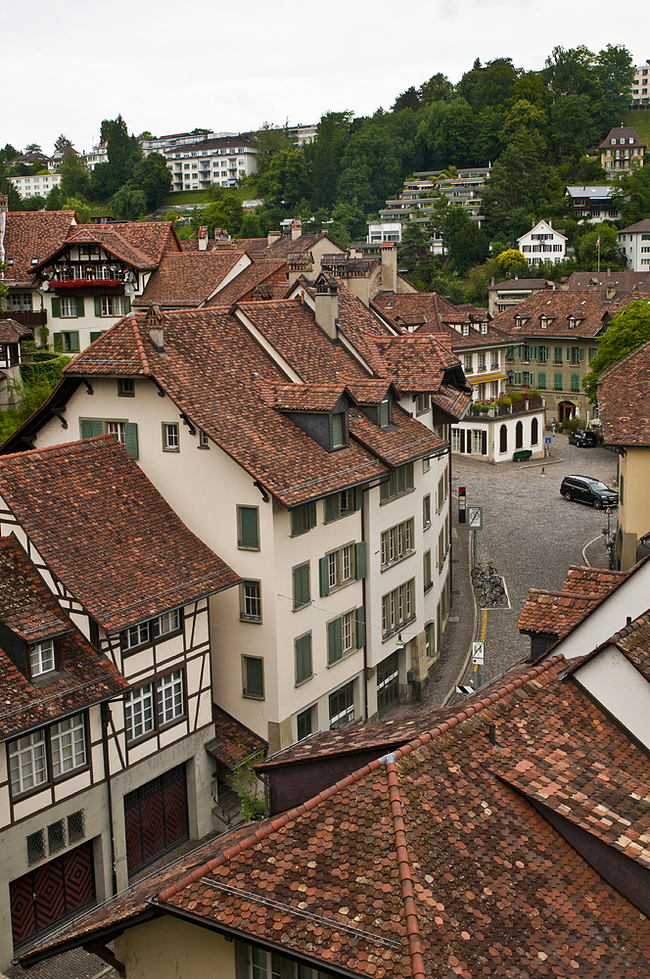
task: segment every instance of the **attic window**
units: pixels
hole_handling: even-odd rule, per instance
[[[515,317],[515,325],[517,328],[521,328],[523,324],[523,320],[521,316],[519,316],[519,315]]]
[[[615,139],[617,138],[612,138],[611,141],[611,145],[616,145],[617,140]]]
[[[348,443],[347,417],[345,412],[339,412],[331,415],[331,445],[333,450],[346,447]]]
[[[468,324],[463,324],[462,329],[462,335],[465,336],[469,336],[469,333],[470,329]]]
[[[390,424],[391,416],[390,398],[385,398],[380,405],[379,419],[381,428],[386,428]]]
[[[574,316],[570,316],[568,322],[569,329],[575,329],[577,324],[577,320]]]
[[[37,265],[39,260],[38,259],[37,257],[33,257],[31,260],[31,264],[32,266]]]
[[[36,644],[29,647],[30,672],[32,678],[55,670],[55,652],[53,640],[47,640]]]
[[[485,336],[488,332],[488,324],[484,322],[480,324],[480,333]]]
[[[546,329],[548,325],[548,321],[547,317],[543,316],[540,319],[540,325],[542,329]]]

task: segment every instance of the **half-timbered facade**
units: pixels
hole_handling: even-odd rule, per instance
[[[11,941],[18,947],[85,904],[106,899],[156,857],[183,839],[200,837],[213,829],[212,808],[217,787],[215,765],[204,747],[213,737],[208,595],[237,583],[237,577],[219,558],[189,532],[114,438],[101,438],[3,458],[0,463],[0,554],[6,570],[0,595],[0,663],[4,664],[6,700],[0,719],[0,805],[6,891],[0,895],[0,916],[6,941],[0,948],[0,961],[10,959]]]

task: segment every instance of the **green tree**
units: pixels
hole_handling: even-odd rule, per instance
[[[36,153],[42,153],[42,149],[40,145],[35,143],[30,143],[25,146],[24,151],[25,154]]]
[[[433,266],[433,256],[430,250],[430,237],[426,229],[418,222],[410,221],[404,230],[398,254],[398,261],[399,267],[405,269],[411,279],[418,282],[430,278]]]
[[[55,140],[54,147],[55,151],[65,152],[68,147],[73,147],[71,142],[63,133]]]
[[[3,174],[0,168],[0,193],[7,195],[8,199],[8,207],[9,211],[16,211],[21,209],[21,197],[11,181]]]
[[[490,62],[484,67],[474,68],[463,75],[457,87],[458,94],[464,98],[471,106],[477,112],[487,105],[507,106],[512,100],[516,83],[518,78],[518,72],[509,58],[500,58]]]
[[[19,152],[12,144],[8,143],[0,150],[0,165],[4,165],[8,162],[14,159],[19,155]]]
[[[85,224],[89,222],[93,210],[85,199],[78,197],[71,197],[64,200],[62,209],[75,211],[78,219],[81,224]]]
[[[522,277],[526,275],[528,271],[528,266],[524,255],[517,249],[513,248],[509,248],[498,254],[497,261],[501,277],[512,277],[516,275]]]
[[[119,190],[114,194],[110,202],[112,209],[117,217],[127,220],[137,220],[143,217],[147,210],[147,200],[145,192],[141,189],[134,187],[132,184],[128,183],[121,186]]]
[[[318,123],[314,141],[306,146],[304,152],[310,175],[311,199],[314,209],[321,207],[332,208],[337,201],[336,191],[341,169],[341,163],[350,135],[352,115],[350,111],[325,113]]]
[[[355,197],[352,202],[348,203],[341,202],[335,206],[332,212],[332,223],[328,230],[332,238],[342,247],[347,247],[351,241],[365,241],[367,230],[366,216]]]
[[[585,271],[596,270],[600,256],[600,266],[622,265],[624,261],[621,254],[618,242],[618,230],[615,226],[601,223],[598,227],[588,231],[579,238],[577,244],[577,251],[581,269]]]
[[[422,84],[419,90],[419,97],[421,104],[425,105],[434,102],[451,102],[454,96],[454,86],[444,74],[437,72],[427,81]]]
[[[622,174],[615,179],[612,195],[612,200],[621,212],[622,227],[628,226],[646,218],[650,215],[650,165],[634,169],[629,173]]]
[[[268,168],[275,154],[281,151],[289,151],[295,149],[287,133],[286,128],[277,127],[265,121],[260,129],[255,135],[254,141],[257,149],[256,160],[258,174],[264,173]]]
[[[142,154],[137,138],[129,135],[127,126],[122,116],[118,115],[115,120],[103,120],[101,124],[101,140],[107,144],[107,150],[108,162],[94,168],[91,188],[94,199],[104,199],[113,195],[132,178],[135,165],[141,160]]]
[[[413,85],[404,92],[399,95],[392,107],[391,112],[399,112],[407,108],[418,110],[420,103],[420,97],[418,92]]]
[[[85,163],[70,146],[63,158],[60,166],[61,182],[61,192],[64,198],[87,196],[90,188],[90,177]]]
[[[136,163],[133,169],[132,185],[144,192],[146,198],[148,211],[155,210],[164,200],[170,191],[172,183],[172,177],[166,161],[165,157],[157,153],[153,153]]]
[[[39,195],[34,195],[34,196],[23,199],[21,209],[27,211],[36,211],[45,209],[46,205],[46,198]]]
[[[48,211],[57,211],[63,209],[63,197],[59,186],[53,186],[48,195],[46,200],[45,209]]]
[[[200,224],[207,226],[209,235],[213,236],[215,228],[222,228],[228,231],[230,235],[235,235],[240,232],[244,215],[242,204],[234,194],[225,193],[220,200],[210,204],[200,213]]]
[[[306,196],[309,186],[309,177],[304,154],[301,150],[285,149],[275,154],[272,158],[265,172],[261,174],[258,180],[258,192],[263,199],[274,205],[293,207]]]
[[[583,386],[591,401],[596,401],[598,379],[606,369],[643,344],[650,340],[650,301],[646,298],[641,298],[631,302],[613,317],[604,336],[600,341],[597,354],[590,365],[591,369],[583,381]]]

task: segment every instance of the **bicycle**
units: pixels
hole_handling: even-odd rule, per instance
[[[483,590],[498,586],[502,586],[502,578],[497,572],[493,565],[488,564],[486,569],[479,565],[472,569],[471,576],[476,595],[479,595],[477,589]]]

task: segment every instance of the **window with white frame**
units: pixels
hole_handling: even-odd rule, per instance
[[[63,774],[84,766],[86,762],[85,723],[82,715],[76,715],[51,726],[49,730],[53,777],[56,778]]]
[[[384,569],[400,561],[414,553],[414,519],[411,518],[381,533],[381,567]]]
[[[163,451],[168,452],[178,452],[180,447],[179,444],[179,427],[178,423],[162,423]]]
[[[55,648],[53,640],[47,640],[33,645],[29,647],[30,670],[31,677],[35,677],[54,670],[55,668]]]
[[[125,308],[124,297],[118,296],[105,296],[100,298],[100,304],[101,316],[123,316],[125,313]]]
[[[121,635],[121,647],[124,652],[149,644],[179,631],[182,625],[182,614],[180,609],[175,609],[149,620],[144,621],[126,629]]]
[[[354,579],[354,544],[349,544],[332,552],[327,555],[328,566],[329,586],[330,591],[347,583]]]
[[[415,618],[415,579],[411,579],[382,597],[382,628],[383,638],[387,638],[410,621]]]
[[[77,714],[9,743],[8,747],[10,779],[12,794],[17,795],[32,791],[52,781],[57,780],[87,765],[86,731],[84,714]]]
[[[352,681],[333,693],[329,697],[329,723],[330,729],[337,729],[354,720],[354,682]]]
[[[115,435],[121,444],[125,444],[126,432],[126,422],[108,421],[106,424],[106,430],[107,434]]]
[[[262,618],[261,613],[261,585],[260,581],[254,580],[244,580],[240,585],[240,618],[242,621],[261,622]]]
[[[60,302],[60,314],[62,318],[76,318],[78,315],[76,297],[61,297]]]
[[[185,715],[184,684],[184,675],[182,670],[177,670],[142,686],[131,690],[124,697],[126,738],[128,742],[137,740],[153,733],[159,728],[174,723]]]

